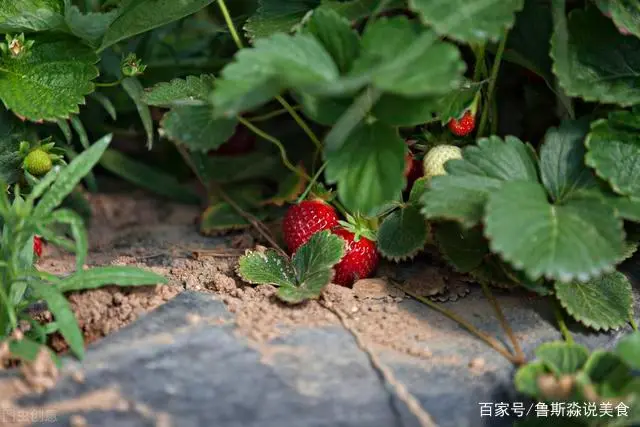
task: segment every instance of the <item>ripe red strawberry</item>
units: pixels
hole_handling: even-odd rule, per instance
[[[407,184],[404,190],[410,190],[414,182],[419,178],[423,176],[423,162],[418,160],[414,157],[412,153],[408,153],[405,157],[405,166],[404,175],[407,180]]]
[[[475,126],[475,117],[470,111],[466,111],[462,118],[459,120],[455,119],[451,119],[448,124],[450,131],[457,136],[465,136],[469,134],[474,130]]]
[[[338,216],[334,208],[326,202],[318,200],[305,200],[298,204],[291,206],[287,211],[283,220],[283,233],[285,242],[290,252],[293,253],[302,245],[307,242],[312,235],[320,231],[333,228],[338,224]]]
[[[38,236],[34,236],[33,241],[33,249],[34,253],[37,257],[41,257],[42,253],[43,246],[42,239]]]
[[[360,235],[359,241],[355,241],[355,234],[343,228],[337,228],[331,231],[345,240],[346,244],[345,254],[339,263],[334,266],[335,274],[333,283],[349,287],[357,280],[369,277],[375,270],[378,264],[379,258],[375,242],[374,242]]]

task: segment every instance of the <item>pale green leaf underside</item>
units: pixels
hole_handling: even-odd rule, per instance
[[[151,88],[146,89],[141,99],[148,105],[166,107],[200,101],[205,101],[208,97],[209,93],[213,88],[214,77],[210,75],[204,75],[200,76],[188,76],[182,79],[172,79],[171,81],[159,83]]]
[[[520,270],[524,270],[532,281],[544,277],[565,282],[576,279],[587,280],[611,269],[622,256],[623,246],[622,221],[616,217],[614,209],[595,198],[571,199],[561,205],[553,205],[548,202],[546,192],[540,184],[532,182],[510,182],[504,184],[499,190],[490,196],[486,207],[485,220],[485,234],[490,240],[490,248]]]
[[[405,183],[402,172],[404,168],[405,143],[399,136],[397,130],[379,122],[370,125],[362,124],[353,131],[343,145],[338,151],[325,152],[325,157],[328,163],[325,171],[327,182],[332,183],[337,183],[338,196],[348,210],[354,212],[359,212],[367,214],[390,200],[394,200],[401,191]]]
[[[502,37],[504,30],[512,27],[515,20],[515,13],[523,8],[524,0],[409,0],[410,8],[419,13],[423,20],[435,29],[439,34],[448,36],[463,42],[481,43],[488,41],[496,41]]]
[[[0,63],[0,96],[7,107],[16,113],[34,121],[42,119],[52,121],[62,118],[68,118],[70,114],[78,113],[80,104],[84,104],[86,95],[94,91],[94,85],[91,81],[98,76],[98,70],[94,64],[98,61],[98,57],[90,48],[71,38],[60,38],[54,39],[36,38],[35,43],[28,54],[14,58],[6,56]]]
[[[215,149],[219,147],[229,139],[233,134],[237,125],[237,121],[235,118],[229,119],[215,119],[212,110],[210,106],[196,106],[192,107],[176,107],[166,114],[162,121],[162,128],[169,139],[184,145],[192,150],[207,151]]]
[[[619,272],[613,272],[585,282],[555,283],[556,295],[569,314],[577,320],[589,327],[599,330],[617,329],[625,325],[630,318],[633,300],[631,286],[626,276]]]
[[[288,259],[273,249],[269,249],[263,252],[259,251],[252,251],[246,254],[239,259],[237,270],[240,277],[245,281],[252,284],[268,284],[276,286],[296,286],[296,273]]]
[[[607,181],[616,192],[622,195],[636,198],[640,197],[640,130],[634,132],[613,127],[610,121],[604,120],[599,120],[592,125],[591,133],[587,137],[586,145],[588,150],[585,160],[588,165],[593,168],[599,176]]]
[[[611,21],[607,18],[595,7],[589,7],[585,10],[577,9],[571,12],[568,21],[568,29],[569,35],[566,53],[560,35],[557,31],[552,38],[551,54],[554,60],[554,71],[567,95],[604,103],[614,103],[624,106],[640,103],[640,39],[622,35]]]
[[[383,256],[389,259],[396,260],[400,260],[412,257],[423,249],[428,237],[428,227],[424,217],[417,207],[410,205],[406,207],[398,209],[386,217],[382,223],[378,231],[377,242],[378,249]]]

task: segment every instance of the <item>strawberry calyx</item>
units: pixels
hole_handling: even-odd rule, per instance
[[[377,234],[375,231],[374,221],[360,214],[352,215],[348,213],[344,216],[346,216],[347,221],[339,220],[338,223],[344,229],[354,234],[354,241],[357,242],[363,237],[373,242],[377,241]]]

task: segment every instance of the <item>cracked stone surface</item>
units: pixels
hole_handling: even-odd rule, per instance
[[[185,426],[247,427],[318,426],[371,427],[420,426],[418,420],[373,367],[366,353],[360,350],[349,332],[339,326],[298,328],[265,344],[252,344],[234,330],[234,318],[220,301],[210,294],[187,291],[126,327],[91,346],[84,361],[66,360],[65,374],[55,388],[40,395],[27,395],[16,401],[21,407],[46,405],[80,398],[88,393],[114,387],[128,404],[121,408],[62,412],[56,413],[55,420],[33,425],[68,426],[73,415],[82,415],[88,426]],[[422,359],[381,349],[374,350],[441,427],[509,426],[514,421],[504,418],[479,418],[479,402],[526,402],[511,387],[513,368],[505,359],[447,319],[415,302],[407,300],[400,307],[426,319],[433,326],[450,332],[427,342],[433,357]],[[506,314],[529,357],[540,342],[561,338],[550,320],[552,312],[540,302],[529,302],[510,296],[500,296]],[[450,306],[499,338],[503,336],[487,302],[477,291]],[[592,348],[611,346],[621,333],[605,334],[588,333],[573,325],[576,340]],[[470,369],[467,364],[476,357],[485,360],[481,370]],[[79,369],[84,373],[84,382],[73,381],[71,373]],[[189,321],[194,315],[200,316],[198,322]]]

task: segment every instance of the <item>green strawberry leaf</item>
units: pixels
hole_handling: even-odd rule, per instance
[[[281,177],[277,181],[278,186],[276,194],[275,194],[262,202],[264,205],[269,204],[277,206],[282,206],[288,203],[292,203],[305,191],[307,182],[305,178],[297,174],[292,172],[287,169]],[[299,169],[303,169],[300,166]]]
[[[586,326],[598,330],[618,329],[626,324],[631,316],[633,299],[631,285],[625,275],[619,272],[612,272],[585,282],[574,281],[569,283],[555,282],[555,289],[558,300],[571,316]]]
[[[330,283],[334,275],[333,266],[339,262],[344,255],[345,249],[345,241],[339,236],[332,234],[328,229],[315,234],[303,245],[297,250],[292,259],[292,264],[296,272],[297,282],[295,286],[282,286],[278,291],[278,297],[286,302],[294,304],[318,297],[326,285]]]
[[[237,270],[238,275],[244,280],[253,284],[269,284],[279,287],[277,296],[282,300],[288,303],[295,304],[318,297],[326,285],[331,282],[334,273],[332,267],[339,262],[344,254],[345,246],[344,240],[329,231],[325,230],[315,234],[303,245],[296,251],[291,262],[287,257],[272,249],[268,249],[264,251],[251,251],[240,258]]]
[[[302,31],[311,35],[317,39],[331,55],[340,72],[345,73],[350,70],[354,60],[358,55],[360,47],[358,33],[352,29],[349,21],[334,11],[329,9],[317,9],[313,13]]]
[[[640,222],[640,199],[631,198],[625,197],[611,197],[606,200],[616,209],[617,215],[621,218],[627,220],[636,222]]]
[[[536,360],[525,365],[519,368],[516,372],[514,379],[515,388],[519,392],[535,398],[542,398],[538,385],[538,378],[542,375],[546,375],[549,371],[547,367],[542,361]]]
[[[296,272],[288,258],[273,249],[267,249],[264,251],[256,250],[248,252],[239,259],[237,269],[237,273],[245,282],[256,285],[266,285],[295,287],[297,283]]]
[[[640,39],[622,35],[611,21],[600,13],[596,7],[587,7],[587,10],[575,9],[570,13],[568,23],[568,39],[564,40],[565,34],[560,30],[555,31],[552,39],[551,52],[554,62],[554,72],[567,95],[582,98],[588,101],[619,104],[626,107],[640,102],[640,63],[637,58],[640,47]]]
[[[449,219],[459,221],[466,227],[471,227],[479,223],[482,218],[488,196],[499,188],[505,181],[523,181],[538,182],[538,174],[534,151],[529,145],[512,136],[507,136],[505,140],[494,136],[480,139],[476,145],[463,148],[463,159],[448,161],[445,167],[447,175],[433,177],[421,198],[422,212],[428,219]]]
[[[26,54],[17,57],[5,56],[0,62],[0,97],[8,109],[33,121],[43,120],[54,121],[79,112],[78,104],[84,104],[86,95],[94,91],[94,84],[90,81],[98,76],[98,70],[95,65],[98,61],[98,57],[93,50],[75,39],[61,37],[36,37],[34,44]]]
[[[147,137],[147,148],[152,149],[154,138],[154,125],[149,106],[142,101],[142,97],[144,93],[144,89],[138,78],[134,77],[128,77],[123,80],[121,84],[122,87],[133,102],[140,118]]]
[[[359,212],[366,215],[390,200],[395,200],[397,194],[401,192],[405,184],[403,173],[405,164],[404,157],[406,146],[396,129],[378,122],[371,124],[362,124],[352,132],[342,147],[336,151],[325,151],[324,155],[327,162],[325,173],[326,180],[330,184],[337,184],[337,194],[341,201],[350,212]]]
[[[211,107],[207,106],[189,106],[185,107],[175,107],[164,116],[161,122],[161,126],[167,137],[174,142],[184,145],[190,149],[204,152],[218,148],[228,140],[233,135],[238,124],[237,119],[215,118]]]
[[[618,341],[614,352],[631,367],[634,369],[640,369],[640,358],[637,357],[640,353],[640,332],[636,331],[627,335]]]
[[[473,85],[469,87],[462,87],[447,94],[439,99],[437,109],[440,122],[447,123],[452,119],[459,119],[470,105],[481,87],[480,85]]]
[[[421,214],[418,208],[412,205],[407,205],[396,210],[385,217],[380,226],[377,236],[377,246],[380,253],[386,258],[397,262],[402,260],[414,258],[424,247],[428,239],[429,233],[429,228],[425,219]]]
[[[640,127],[633,130],[619,127],[610,120],[601,119],[592,123],[591,131],[585,143],[588,151],[585,158],[586,164],[594,169],[597,175],[607,181],[615,192],[624,196],[640,197],[640,169],[636,160],[640,157]],[[618,112],[611,115],[617,120],[622,120],[627,116],[629,124],[636,118],[631,112]]]
[[[584,189],[591,189],[598,185],[592,172],[585,165],[584,159],[586,151],[583,142],[588,130],[588,123],[584,121],[566,121],[558,128],[551,128],[547,133],[543,144],[540,150],[540,172],[542,181],[550,195],[555,202],[560,202],[574,193]]]
[[[410,21],[405,17],[395,17],[391,18],[380,18],[365,29],[361,41],[361,53],[354,63],[350,76],[367,76],[377,88],[393,94],[410,97],[447,94],[453,89],[460,87],[466,67],[456,46],[439,40],[433,32]]]
[[[574,374],[582,368],[589,358],[589,350],[585,347],[578,344],[560,341],[558,342],[550,342],[541,344],[535,351],[536,358],[543,363],[550,371],[559,376],[565,374]]]
[[[489,238],[492,251],[499,254],[516,268],[523,270],[532,281],[542,277],[567,282],[575,279],[587,280],[611,269],[622,256],[624,237],[621,220],[616,217],[614,209],[596,198],[583,198],[575,197],[558,205],[549,203],[546,191],[539,183],[522,181],[504,183],[500,189],[489,196],[484,219],[485,235]]]
[[[596,391],[603,399],[622,396],[629,385],[637,380],[635,379],[631,369],[620,356],[612,352],[598,349],[593,352],[584,367],[584,372],[596,387]]]
[[[515,25],[509,32],[503,57],[507,60],[520,65],[539,75],[549,83],[553,84],[552,62],[549,52],[549,45],[553,30],[553,23],[550,3],[539,1],[525,1],[523,9],[516,14]]]
[[[279,32],[289,33],[302,19],[307,13],[315,8],[320,4],[320,0],[258,0],[258,7],[254,15],[249,18],[244,26],[244,30],[249,40],[254,41],[258,38],[265,38]]]
[[[444,1],[422,0],[409,0],[410,8],[419,13],[423,21],[434,28],[438,34],[450,37],[459,41],[478,44],[498,40],[502,37],[505,30],[513,26],[515,19],[514,13],[522,9],[525,0],[452,0]]]
[[[371,112],[378,120],[391,126],[406,127],[416,126],[433,120],[434,114],[437,110],[437,98],[426,96],[417,98],[388,94],[384,94],[375,105]]]
[[[188,76],[183,79],[176,78],[168,82],[161,82],[149,89],[147,89],[141,98],[147,105],[163,107],[183,106],[200,101],[207,101],[209,93],[213,88],[215,76],[205,74],[200,76]]]
[[[300,92],[293,95],[302,107],[302,112],[310,119],[320,124],[327,126],[333,126],[347,110],[352,102],[351,98],[341,98],[317,96]]]
[[[300,90],[323,83],[332,82],[337,79],[339,71],[331,56],[319,41],[309,34],[298,34],[291,36],[278,33],[270,37],[256,40],[253,47],[239,50],[233,61],[222,69],[221,78],[217,80],[211,99],[217,117],[230,117],[262,105],[288,87]]]
[[[619,29],[623,32],[634,34],[636,37],[640,37],[640,6],[636,1],[622,0],[596,0],[595,2],[602,12],[610,16],[613,21]]]
[[[64,10],[63,0],[0,0],[0,32],[29,32],[42,31],[61,27],[64,23],[64,19],[62,15]]]
[[[113,21],[118,17],[119,11],[116,9],[105,13],[97,12],[83,13],[77,6],[68,4],[65,8],[65,22],[70,32],[74,35],[90,43],[95,46],[99,44],[102,38]],[[65,0],[65,3],[70,3],[70,0]]]
[[[489,252],[489,247],[483,235],[481,228],[477,227],[469,229],[462,227],[459,223],[449,221],[440,223],[435,226],[435,239],[438,244],[440,250],[446,259],[454,266],[456,270],[462,273],[470,272],[481,266],[485,257]]]
[[[186,17],[211,4],[214,0],[121,0],[119,6],[119,15],[109,27],[104,36],[99,51],[103,51],[108,47],[120,41]]]

